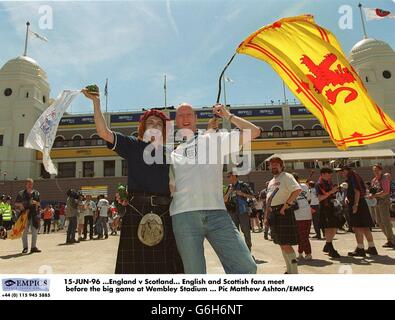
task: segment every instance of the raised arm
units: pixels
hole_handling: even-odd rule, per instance
[[[107,125],[103,115],[101,111],[100,104],[100,96],[99,89],[96,85],[97,93],[92,93],[87,90],[88,89],[83,89],[82,91],[85,96],[89,99],[92,100],[94,108],[94,119],[98,135],[104,140],[112,144],[114,143],[114,136],[113,132],[109,129]]]
[[[261,129],[252,123],[242,118],[236,116],[230,113],[228,109],[222,104],[217,104],[213,109],[213,113],[218,116],[229,121],[241,130],[242,134],[240,136],[240,145],[243,145],[260,136],[261,132]]]

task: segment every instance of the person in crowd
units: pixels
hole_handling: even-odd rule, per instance
[[[96,128],[99,136],[107,142],[107,146],[113,150],[127,162],[128,175],[127,200],[119,199],[125,207],[125,212],[123,218],[115,270],[116,274],[168,274],[183,273],[182,262],[177,249],[169,212],[170,198],[169,175],[169,163],[166,158],[162,156],[162,164],[159,160],[151,164],[144,160],[145,150],[151,150],[151,154],[163,154],[165,148],[169,118],[162,112],[158,110],[149,110],[144,113],[139,122],[138,137],[129,136],[109,130],[100,108],[100,93],[93,94],[84,89],[85,96],[93,101],[94,109],[94,116]],[[163,233],[153,233],[154,237],[149,241],[142,234],[138,237],[139,229],[144,217],[153,212],[162,220]],[[149,226],[145,225],[144,230],[153,231]],[[159,238],[160,234],[164,237]]]
[[[272,231],[272,235],[274,243],[280,246],[287,268],[286,274],[298,274],[298,268],[296,256],[293,246],[298,244],[298,232],[294,210],[294,204],[297,198],[302,191],[301,187],[292,175],[284,171],[285,167],[282,159],[278,157],[274,157],[270,159],[270,165],[273,176],[268,185],[266,202],[268,207],[267,214],[265,217],[265,223],[270,225]]]
[[[96,204],[92,199],[92,195],[88,194],[87,196],[86,194],[86,208],[84,218],[83,240],[87,240],[88,232],[88,225],[89,227],[89,239],[92,240],[93,238],[93,232],[94,216],[96,212],[97,208],[96,209]]]
[[[350,226],[350,214],[348,208],[348,206],[345,201],[347,193],[348,185],[346,182],[342,182],[344,183],[341,183],[338,191],[336,194],[336,199],[339,204],[341,208],[341,215],[344,216],[347,223],[347,230],[345,231],[353,233],[353,231],[351,227]]]
[[[330,257],[335,258],[340,258],[340,255],[333,245],[333,240],[339,228],[339,221],[336,215],[336,210],[334,204],[338,190],[338,186],[333,184],[332,178],[333,174],[333,169],[325,167],[320,170],[320,177],[316,184],[315,188],[320,202],[320,221],[321,227],[324,231],[326,243],[323,249],[324,252],[329,254]]]
[[[172,165],[170,182],[174,194],[170,208],[174,233],[179,251],[183,262],[185,273],[192,274],[206,274],[206,263],[204,251],[204,239],[208,240],[218,256],[226,273],[247,274],[253,274],[257,272],[257,267],[249,249],[226,210],[223,194],[223,169],[224,159],[231,154],[240,152],[240,146],[248,143],[260,134],[261,130],[253,124],[230,113],[224,105],[214,105],[213,110],[213,116],[224,118],[236,126],[240,131],[225,132],[212,130],[200,135],[197,129],[197,116],[191,104],[183,103],[177,107],[176,114],[177,137],[183,140],[171,154]],[[210,150],[209,161],[204,157],[207,155],[205,146]],[[243,190],[237,190],[238,196],[244,198]],[[242,201],[237,204],[243,206]],[[248,231],[244,234],[248,236]]]
[[[250,220],[248,199],[253,196],[253,192],[247,183],[238,180],[238,176],[232,173],[233,172],[228,172],[227,176],[230,181],[230,184],[228,190],[225,195],[224,198],[225,203],[231,201],[235,203],[235,210],[230,212],[233,221],[237,229],[242,231],[246,243],[250,251],[252,247],[251,234],[251,227]]]
[[[78,209],[78,226],[77,230],[78,236],[78,241],[80,241],[84,240],[83,235],[84,230],[85,226],[85,215],[87,212],[88,211],[86,197],[83,195],[81,195],[79,200]]]
[[[60,215],[60,211],[59,204],[56,204],[53,209],[54,209],[53,228],[52,231],[53,232],[59,231],[59,225]]]
[[[23,213],[28,215],[28,221],[22,236],[23,252],[21,253],[26,254],[28,251],[28,234],[30,228],[32,236],[31,243],[31,253],[39,253],[42,251],[37,248],[37,236],[38,230],[40,223],[40,213],[39,209],[40,203],[40,193],[34,189],[34,183],[33,179],[27,178],[25,184],[25,189],[20,191],[17,196],[15,202],[15,207]]]
[[[104,195],[101,195],[97,204],[97,210],[98,212],[97,217],[98,219],[96,223],[98,224],[98,236],[96,240],[104,239],[108,239],[108,218],[110,210],[110,206],[109,202]]]
[[[2,222],[0,222],[0,224],[4,227],[6,231],[6,235],[12,228],[13,224],[13,212],[11,202],[11,196],[4,196],[4,202],[2,207],[0,203],[0,215],[2,215]]]
[[[392,224],[390,214],[390,207],[391,201],[390,197],[391,191],[391,174],[383,172],[383,168],[381,164],[375,164],[373,167],[373,172],[374,176],[371,182],[371,186],[368,197],[370,199],[376,199],[377,203],[373,208],[374,215],[378,225],[381,229],[387,240],[387,242],[382,246],[385,248],[395,248],[395,238]]]
[[[43,211],[44,229],[43,234],[49,234],[50,232],[52,220],[54,215],[54,211],[50,204],[47,204]]]
[[[349,256],[358,257],[365,257],[367,252],[370,255],[378,255],[374,242],[371,230],[373,226],[373,222],[364,196],[366,192],[366,187],[364,182],[362,179],[351,167],[345,165],[341,167],[341,174],[346,181],[348,185],[346,201],[349,207],[350,213],[350,224],[354,231],[357,244],[357,248],[352,252],[347,253]],[[364,236],[368,243],[368,248],[365,252],[364,245]]]
[[[264,201],[260,192],[255,196],[257,197],[253,199],[253,205],[255,212],[255,223],[256,227],[255,231],[262,232],[263,230],[263,211]]]
[[[315,233],[314,238],[318,240],[322,239],[321,231],[320,216],[319,207],[320,209],[320,200],[319,202],[317,191],[315,187],[315,183],[313,181],[309,181],[308,183],[311,200],[310,204],[312,215],[312,220]]]
[[[78,221],[78,213],[79,195],[77,191],[73,189],[69,189],[66,194],[67,195],[66,206],[66,213],[65,215],[68,221],[68,225],[66,239],[66,244],[70,244],[79,243],[79,242],[80,241],[75,239],[75,235],[77,227]]]
[[[66,217],[65,216],[66,205],[64,204],[60,204],[59,215],[60,224],[59,225],[59,230],[63,230],[65,226]]]
[[[298,261],[303,259],[308,260],[312,260],[312,251],[311,244],[309,238],[312,221],[312,213],[310,205],[311,199],[310,189],[307,184],[299,182],[299,177],[297,173],[293,173],[294,178],[299,184],[302,190],[302,191],[296,199],[297,209],[295,209],[295,214],[296,222],[298,229]],[[304,252],[305,256],[302,256]]]

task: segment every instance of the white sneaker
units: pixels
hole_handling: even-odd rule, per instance
[[[312,256],[313,255],[309,254],[305,256],[305,259],[308,260],[312,260]]]

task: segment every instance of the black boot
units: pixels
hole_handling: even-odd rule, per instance
[[[351,252],[348,253],[348,256],[353,257],[366,257],[366,254],[364,249],[362,248],[356,248],[355,251]]]

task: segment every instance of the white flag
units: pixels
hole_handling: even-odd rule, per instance
[[[29,28],[29,32],[32,36],[33,35],[39,39],[43,41],[48,42],[48,39],[45,37],[33,31],[32,32]]]
[[[390,12],[391,11],[386,11],[381,9],[365,8],[363,8],[365,15],[367,21],[372,20],[379,20],[387,18],[390,18],[395,19],[395,15]]]
[[[227,77],[225,77],[225,81],[228,82],[233,83],[234,82],[231,78]]]
[[[80,94],[81,90],[64,90],[57,98],[43,113],[36,122],[30,132],[25,143],[24,147],[37,150],[43,152],[43,164],[46,171],[51,174],[57,174],[57,169],[54,165],[50,157],[50,153],[55,139],[58,126],[63,115],[74,99]]]

